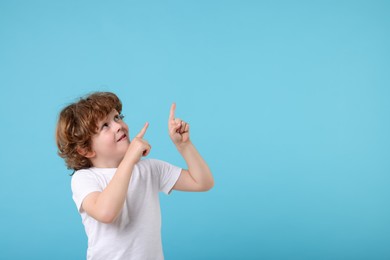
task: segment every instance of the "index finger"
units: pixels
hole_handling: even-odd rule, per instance
[[[147,129],[149,125],[149,124],[147,121],[144,126],[141,130],[136,136],[136,137],[143,138],[144,134],[145,134]]]
[[[176,105],[174,102],[171,106],[169,119],[172,120],[174,120],[175,116],[174,118],[175,114]]]

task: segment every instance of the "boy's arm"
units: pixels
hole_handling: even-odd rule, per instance
[[[105,189],[101,192],[94,192],[86,196],[82,204],[82,208],[91,216],[100,222],[107,223],[113,222],[122,209],[125,201],[129,184],[134,166],[138,162],[142,156],[147,156],[151,148],[147,141],[142,139],[149,124],[145,124],[144,128],[141,131],[131,142],[127,151],[123,159],[117,169],[113,177]]]
[[[182,170],[179,178],[173,188],[173,189],[177,190],[186,191],[208,191],[214,186],[214,182],[213,177],[209,168],[206,163],[196,149],[192,142],[190,142],[185,145],[177,149],[186,161],[189,170]]]
[[[169,135],[186,162],[189,170],[182,170],[179,178],[173,188],[174,190],[189,191],[205,191],[209,190],[214,186],[214,182],[212,174],[206,163],[190,140],[189,124],[175,117],[174,113],[177,104],[173,103],[171,109],[168,123]]]

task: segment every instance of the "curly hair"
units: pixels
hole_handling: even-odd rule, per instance
[[[114,93],[108,92],[94,92],[85,97],[80,98],[78,101],[67,106],[60,112],[56,129],[56,142],[58,149],[58,155],[64,159],[68,169],[78,170],[92,167],[91,161],[87,158],[79,153],[80,149],[86,152],[91,152],[92,136],[97,133],[98,125],[99,121],[105,119],[114,109],[120,114],[122,110],[122,104],[119,98]]]

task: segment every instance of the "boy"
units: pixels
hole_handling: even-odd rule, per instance
[[[108,92],[96,92],[64,108],[59,116],[56,132],[56,140],[58,148],[58,154],[65,159],[68,168],[75,170],[71,182],[72,191],[74,200],[82,219],[88,239],[87,259],[100,259],[104,260],[125,259],[164,259],[161,240],[161,218],[158,192],[169,194],[171,190],[192,191],[206,191],[212,188],[214,184],[213,178],[209,168],[190,140],[189,124],[175,117],[175,103],[172,104],[168,121],[169,136],[186,162],[189,170],[183,169],[160,160],[152,159],[141,160],[141,156],[147,156],[150,152],[152,146],[143,138],[148,127],[148,122],[131,141],[129,128],[123,120],[122,112],[122,103],[115,94]]]

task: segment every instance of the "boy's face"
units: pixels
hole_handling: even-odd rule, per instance
[[[92,138],[92,151],[93,155],[90,159],[93,165],[93,166],[101,168],[114,168],[118,167],[124,156],[127,150],[130,143],[129,132],[128,126],[122,119],[121,115],[114,109],[107,117],[106,119],[99,122],[98,127],[98,132]]]

